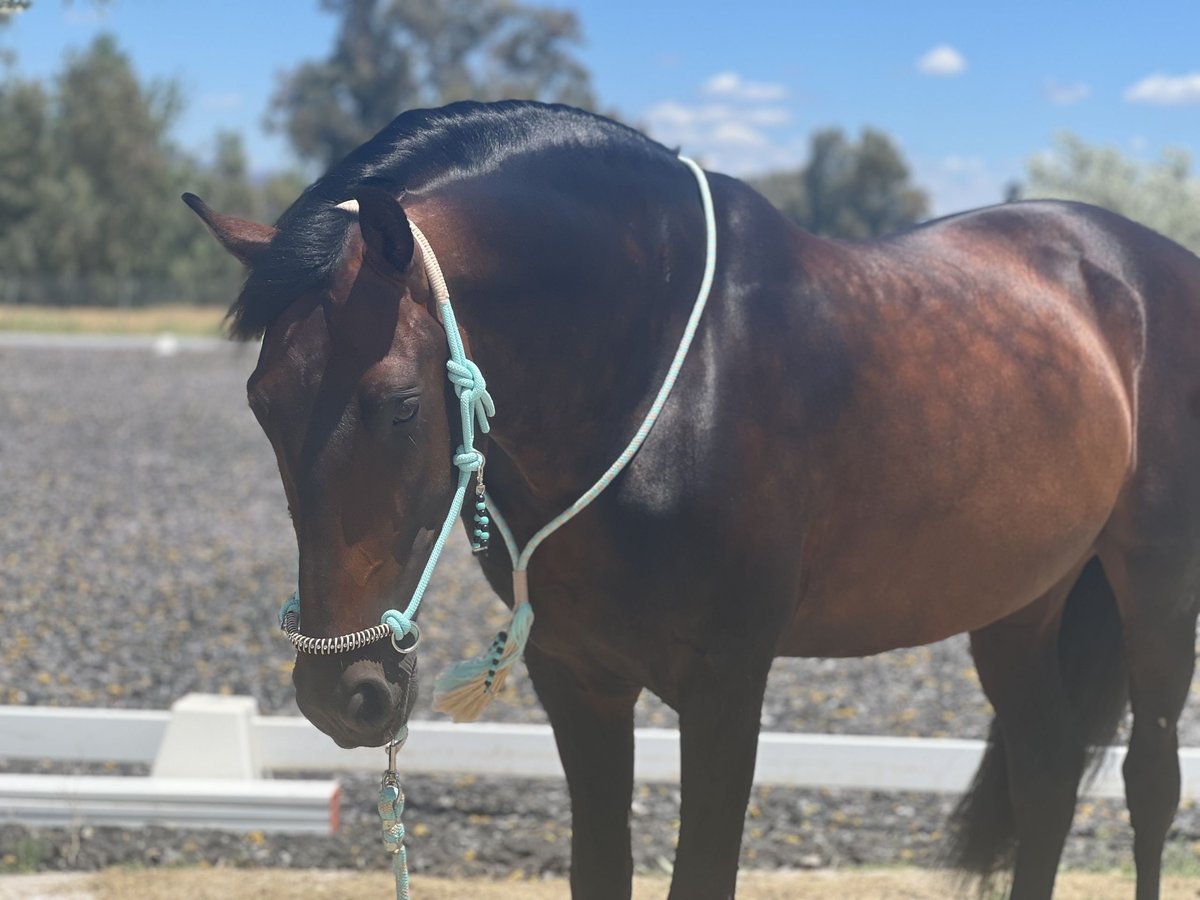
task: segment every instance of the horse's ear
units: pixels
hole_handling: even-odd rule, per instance
[[[184,192],[182,199],[201,219],[209,230],[225,249],[245,265],[251,267],[271,243],[277,232],[273,227],[213,211],[196,195]]]
[[[386,190],[373,186],[362,186],[354,192],[358,205],[359,223],[367,253],[377,261],[399,272],[405,272],[411,264],[415,249],[413,237],[407,217],[399,201]]]

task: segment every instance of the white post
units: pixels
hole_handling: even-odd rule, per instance
[[[259,710],[253,697],[200,694],[187,694],[172,705],[170,719],[152,767],[153,778],[189,778],[252,779],[262,777],[262,769],[253,737],[253,720]]]

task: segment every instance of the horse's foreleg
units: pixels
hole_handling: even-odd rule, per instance
[[[730,668],[699,665],[686,682],[679,701],[681,748],[681,827],[669,900],[727,900],[734,895],[743,824],[754,772],[762,702],[771,659],[765,657]]]
[[[633,708],[641,688],[629,686],[599,686],[582,684],[575,674],[542,652],[531,642],[526,648],[525,659],[532,682],[550,720],[568,784],[572,807],[572,856],[570,880],[573,900],[630,898],[632,886],[632,864],[630,828],[633,776]]]

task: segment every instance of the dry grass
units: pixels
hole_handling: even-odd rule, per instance
[[[135,897],[145,900],[252,898],[259,900],[291,900],[295,897],[342,898],[349,900],[391,896],[392,880],[387,874],[226,869],[112,870],[92,876],[41,875],[0,877],[0,900],[28,896],[107,900]],[[816,900],[835,896],[842,900],[867,900],[874,897],[895,900],[939,900],[957,895],[954,883],[941,873],[910,869],[902,870],[824,870],[786,873],[744,872],[739,880],[739,900]],[[454,880],[417,876],[411,885],[417,900],[457,900],[464,897],[491,900],[566,900],[570,892],[563,880],[534,881]],[[1060,877],[1055,894],[1056,900],[1124,900],[1133,894],[1133,878],[1124,874],[1066,873]],[[1175,876],[1163,879],[1163,900],[1200,897],[1200,879]],[[649,900],[666,896],[667,880],[661,877],[636,878],[634,900]]]
[[[11,331],[98,334],[155,334],[170,332],[178,335],[201,336],[218,336],[225,309],[218,307],[203,307],[184,305],[165,305],[131,309],[91,307],[61,307],[0,304],[0,331]]]

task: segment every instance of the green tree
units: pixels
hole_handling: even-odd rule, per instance
[[[0,5],[0,28],[12,21],[16,15],[28,9],[32,4],[32,0],[8,0],[8,2]]]
[[[52,148],[50,99],[39,83],[18,79],[10,73],[0,83],[0,267],[13,271],[29,272],[38,263],[38,243],[31,227],[37,214],[38,198],[45,194],[45,162]]]
[[[22,80],[9,65],[0,78],[0,302],[132,304],[169,300],[229,302],[242,278],[241,268],[210,239],[178,198],[183,189],[200,192],[221,210],[261,220],[273,220],[300,191],[304,183],[294,172],[253,179],[250,174],[240,135],[218,134],[212,162],[203,162],[179,150],[170,139],[170,128],[182,106],[178,89],[170,82],[142,83],[111,37],[101,37],[82,53],[67,56],[61,73],[50,83]]]
[[[178,93],[170,83],[141,84],[126,57],[109,37],[100,37],[84,52],[70,55],[52,90],[13,77],[11,71],[0,85],[0,272],[7,276],[0,297],[49,302],[135,302],[134,283],[155,273],[161,264],[164,237],[163,220],[164,199],[172,185],[172,157],[165,136],[179,108]]]
[[[573,12],[526,5],[510,0],[321,0],[321,7],[340,18],[334,45],[327,59],[306,63],[284,75],[273,99],[269,123],[286,133],[300,157],[327,167],[366,140],[403,110],[467,99],[492,100],[509,98],[557,101],[587,107],[593,104],[589,74],[572,53],[582,36]]]
[[[839,128],[818,131],[811,138],[809,160],[805,166],[793,171],[770,174],[749,182],[786,215],[802,227],[818,235],[848,238],[868,238],[890,233],[924,219],[928,214],[928,198],[925,192],[911,184],[909,169],[899,151],[885,133],[867,127],[856,144],[849,141]]]
[[[1027,181],[1021,192],[1025,198],[1053,198],[1083,201],[1110,209],[1156,230],[1195,251],[1200,253],[1200,177],[1193,173],[1191,155],[1184,149],[1166,149],[1158,161],[1142,163],[1129,159],[1116,148],[1090,145],[1076,135],[1064,133],[1057,136],[1052,151],[1029,160],[1027,164]]]
[[[52,256],[45,262],[60,272],[101,274],[121,279],[152,274],[161,256],[163,235],[160,205],[174,183],[168,132],[182,108],[178,87],[168,81],[142,85],[127,58],[111,36],[101,36],[83,53],[70,57],[59,80],[57,118],[53,136],[57,167],[77,198],[67,204],[78,214],[57,224]]]

